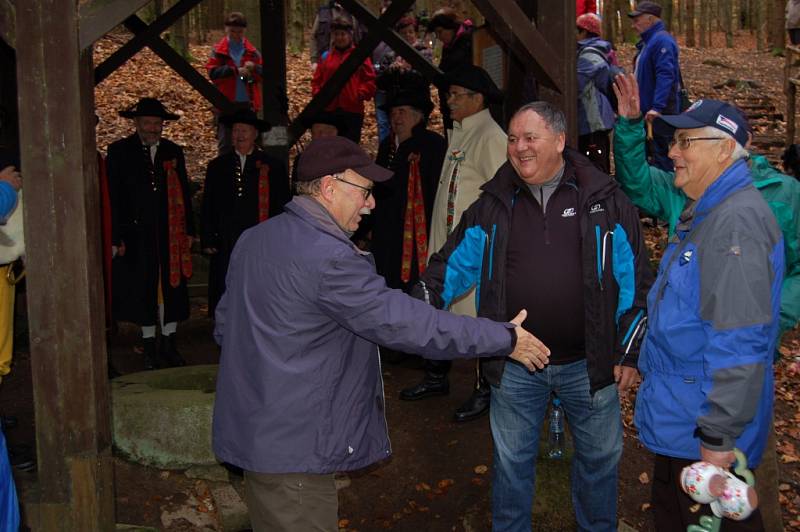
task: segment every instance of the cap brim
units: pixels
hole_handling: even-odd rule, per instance
[[[119,111],[119,115],[125,118],[132,119],[141,116],[152,116],[156,117],[161,118],[166,121],[174,121],[180,119],[180,116],[175,114],[170,113],[162,114],[157,114],[141,113],[134,111]]]
[[[704,127],[707,125],[685,114],[680,115],[664,115],[657,117],[654,122],[654,126],[659,133],[672,134],[677,129],[692,129]]]
[[[394,174],[393,172],[374,163],[369,164],[369,165],[357,168],[352,168],[353,171],[366,178],[374,182],[384,182],[392,178]]]

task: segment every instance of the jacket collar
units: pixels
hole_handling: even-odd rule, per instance
[[[230,56],[228,37],[224,37],[215,45],[214,50],[217,53]],[[250,42],[246,37],[243,37],[243,42],[245,53],[252,53],[256,51],[256,49]]]
[[[487,108],[465,118],[460,122],[453,121],[453,130],[467,130],[474,129],[480,126],[480,125],[494,120],[491,116],[489,109]]]
[[[693,203],[689,208],[693,216],[693,224],[699,223],[718,205],[733,193],[752,185],[749,168],[745,160],[739,160],[734,163],[723,172],[705,191],[698,200]]]
[[[659,21],[656,23],[641,34],[641,40],[646,43],[651,40],[653,36],[660,32],[665,30],[665,27],[663,21]]]
[[[584,205],[593,200],[597,200],[611,195],[618,186],[613,180],[594,166],[590,160],[572,148],[566,147],[563,154],[565,162],[564,172],[560,185],[571,185],[576,187],[579,192],[580,204]],[[525,185],[509,161],[506,161],[498,170],[494,177],[481,187],[482,190],[494,196],[511,210],[513,199]]]
[[[334,220],[326,209],[318,202],[312,198],[305,196],[295,196],[284,208],[286,211],[299,217],[322,232],[326,233],[345,243],[361,255],[368,255],[369,253],[361,250],[350,240],[348,236]]]

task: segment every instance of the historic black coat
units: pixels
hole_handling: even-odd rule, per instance
[[[255,150],[251,155],[247,156],[244,171],[240,172],[240,158],[234,151],[216,158],[208,164],[202,204],[200,237],[202,249],[213,248],[218,252],[210,256],[208,287],[209,312],[212,317],[217,303],[225,290],[225,279],[232,250],[240,235],[247,229],[259,223],[259,201],[258,194],[259,172],[258,162],[269,166],[269,218],[280,214],[290,198],[289,183],[285,167],[282,163],[259,150]]]
[[[113,143],[108,148],[107,164],[112,216],[112,242],[116,247],[124,242],[125,254],[116,256],[112,262],[113,312],[115,319],[133,322],[143,326],[151,326],[158,323],[158,286],[160,277],[164,306],[164,323],[183,320],[189,317],[189,304],[186,280],[182,275],[180,284],[174,288],[169,284],[169,257],[167,180],[163,162],[174,161],[183,195],[185,208],[185,233],[192,237],[195,233],[189,186],[182,147],[168,140],[161,138],[156,152],[155,163],[151,161],[149,148],[143,145],[138,135],[134,134]]]
[[[383,183],[375,183],[373,191],[375,196],[376,206],[370,218],[372,233],[372,244],[371,249],[375,259],[377,271],[386,279],[387,285],[393,288],[405,289],[408,285],[401,281],[402,248],[405,214],[408,196],[407,191],[410,166],[408,158],[413,153],[420,154],[420,171],[427,226],[426,231],[430,230],[430,221],[439,178],[447,146],[445,139],[440,135],[428,130],[422,124],[413,129],[412,136],[398,146],[395,151],[393,138],[387,138],[379,147],[376,163],[393,171],[395,176]],[[416,251],[414,246],[413,251],[410,285],[417,281],[418,275]],[[427,257],[421,257],[422,262],[427,262]]]

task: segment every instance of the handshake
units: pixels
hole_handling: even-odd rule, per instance
[[[695,501],[702,504],[709,504],[714,515],[719,518],[723,517],[737,521],[747,519],[758,506],[758,499],[754,488],[741,480],[725,469],[708,462],[700,461],[684,468],[680,477],[681,488]]]
[[[508,357],[524,365],[529,371],[533,372],[538,369],[542,369],[549,363],[550,350],[537,338],[529,332],[522,328],[522,324],[527,316],[527,311],[523,309],[519,313],[511,322],[516,326],[516,342],[514,350]]]

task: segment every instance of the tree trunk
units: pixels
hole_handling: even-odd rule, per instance
[[[288,0],[286,7],[287,13],[287,42],[291,51],[297,52],[304,48],[305,44],[305,39],[304,2],[301,0]]]
[[[785,38],[786,34],[785,29],[785,0],[770,0],[769,5],[771,6],[770,29],[770,47],[774,50],[782,50],[785,45]]]
[[[624,42],[635,42],[636,36],[634,31],[631,25],[630,20],[627,16],[627,13],[630,12],[630,3],[626,0],[616,0],[616,5],[619,12],[621,21],[620,33]]]
[[[676,23],[677,30],[676,34],[681,34],[684,30],[684,20],[685,4],[685,0],[677,0],[677,6],[675,19],[677,24]]]
[[[686,34],[686,46],[691,47],[696,47],[695,32],[695,26],[694,22],[695,14],[695,0],[685,0],[686,10],[684,21],[684,25]]]
[[[700,13],[698,26],[699,48],[707,48],[709,45],[709,32],[707,15],[706,11],[709,4],[709,0],[698,0],[699,2]]]
[[[665,25],[665,29],[669,32],[672,32],[673,23],[672,19],[673,15],[673,2],[670,0],[661,2],[662,8],[662,19]]]
[[[602,13],[603,21],[603,30],[605,38],[610,42],[613,43],[618,41],[616,27],[616,16],[615,3],[611,0],[607,0],[603,2],[603,9]]]
[[[754,11],[754,19],[756,27],[756,35],[757,51],[764,51],[768,43],[767,42],[767,37],[766,33],[767,29],[767,7],[765,1],[757,1],[750,4],[755,4],[752,8]]]
[[[733,30],[735,22],[737,19],[736,13],[733,7],[733,0],[720,0],[721,19],[723,20],[724,26],[726,45],[727,48],[733,48]]]

